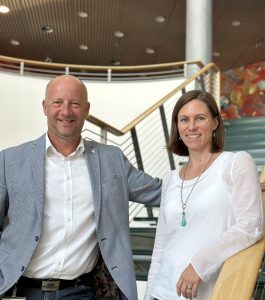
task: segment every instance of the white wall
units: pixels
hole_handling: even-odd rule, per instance
[[[22,76],[6,72],[0,72],[0,145],[0,150],[36,138],[46,131],[46,119],[42,111],[42,98],[43,100],[46,85],[50,79],[39,77]],[[101,119],[119,129],[121,129],[156,102],[181,83],[185,79],[168,79],[151,81],[114,83],[100,82],[85,82],[88,89],[88,96],[91,103],[91,114]]]

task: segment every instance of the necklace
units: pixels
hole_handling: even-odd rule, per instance
[[[212,153],[203,170],[199,176],[198,176],[189,193],[185,201],[183,199],[183,184],[184,184],[187,167],[189,163],[189,161],[186,167],[185,165],[185,167],[183,177],[181,185],[181,191],[180,196],[181,196],[182,214],[180,226],[184,227],[187,225],[186,214],[185,210],[187,206],[188,201],[192,192],[197,184],[201,176],[205,171],[206,170],[208,165],[211,161],[213,157],[213,153]]]

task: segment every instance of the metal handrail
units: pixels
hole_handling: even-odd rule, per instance
[[[153,65],[135,66],[88,66],[67,64],[60,64],[43,62],[0,56],[0,70],[13,72],[15,71],[21,75],[30,74],[41,76],[54,76],[60,74],[72,74],[83,79],[90,79],[91,74],[94,74],[94,79],[101,80],[104,75],[107,82],[111,81],[113,77],[118,76],[120,80],[136,78],[137,76],[144,80],[146,79],[142,75],[148,76],[153,73],[154,77],[159,75],[168,77],[167,72],[174,72],[174,69],[178,74],[183,70],[183,82],[166,95],[121,129],[115,127],[92,115],[87,116],[87,120],[98,128],[93,133],[95,138],[101,142],[107,142],[120,147],[123,151],[126,150],[126,155],[136,167],[143,169],[146,163],[145,170],[156,176],[158,169],[161,176],[168,168],[174,168],[174,162],[168,160],[166,150],[162,149],[166,142],[165,127],[168,127],[167,120],[164,121],[163,128],[160,130],[158,125],[162,119],[161,110],[166,105],[174,104],[175,100],[177,94],[184,91],[189,84],[195,81],[199,82],[203,88],[213,93],[218,103],[220,98],[220,71],[216,65],[212,63],[205,66],[199,61],[188,61]],[[150,129],[150,122],[156,124],[156,131],[159,132],[160,138],[156,135],[156,140],[157,144],[161,150],[157,150],[152,154],[149,149],[140,148],[137,140],[139,135],[143,136],[150,133],[154,127]],[[195,65],[201,69],[187,79],[185,76],[185,72],[189,65]],[[126,138],[126,144],[115,141],[117,137],[125,136],[127,133],[129,138]],[[163,163],[161,158],[157,164],[151,161],[157,157],[163,158]],[[146,137],[143,146],[149,141]],[[91,133],[91,131],[85,129],[84,135],[87,131]],[[145,160],[142,164],[142,154]],[[107,134],[114,135],[110,138]],[[172,78],[177,77],[173,73]],[[87,74],[82,72],[87,70]],[[100,127],[101,132],[97,132]],[[133,142],[129,145],[129,140]],[[92,139],[89,135],[88,139]],[[48,74],[51,70],[51,75]],[[157,140],[160,139],[160,144]]]
[[[91,115],[86,119],[90,122],[100,127],[106,128],[110,132],[118,136],[123,135],[129,131],[162,105],[169,99],[175,95],[198,77],[208,71],[212,70],[216,73],[218,85],[216,88],[215,94],[214,96],[219,106],[220,104],[220,71],[218,67],[213,63],[209,63],[196,73],[187,79],[174,89],[153,105],[124,127],[125,128],[119,129],[114,127],[110,125]]]
[[[72,64],[54,63],[29,60],[21,58],[17,58],[5,56],[0,55],[0,61],[8,62],[10,63],[19,64],[23,63],[24,65],[28,65],[38,67],[57,69],[64,70],[67,68],[70,70],[79,70],[81,75],[86,75],[81,72],[85,70],[94,71],[103,71],[107,72],[110,70],[113,72],[123,72],[134,71],[138,72],[141,70],[156,70],[168,68],[173,68],[175,67],[177,71],[179,66],[194,64],[201,68],[203,67],[202,62],[198,60],[186,61],[170,63],[156,64],[145,65],[127,66],[102,66],[84,65]]]

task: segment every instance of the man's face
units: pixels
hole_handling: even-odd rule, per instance
[[[89,104],[87,101],[85,92],[83,87],[77,79],[72,77],[63,76],[55,79],[50,83],[46,94],[46,98],[43,102],[43,109],[44,113],[47,117],[48,128],[48,132],[50,139],[70,140],[74,141],[80,138],[80,137],[84,122],[89,112]]]

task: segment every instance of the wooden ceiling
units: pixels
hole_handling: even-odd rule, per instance
[[[0,55],[10,56],[34,60],[52,60],[52,62],[91,65],[141,65],[181,61],[185,60],[185,0],[0,0],[0,5],[7,5],[11,11],[7,14],[0,14]],[[213,0],[213,52],[218,52],[220,56],[214,56],[213,60],[222,71],[256,62],[265,60],[265,0]],[[160,23],[155,20],[159,16],[165,17],[165,21]],[[117,30],[125,35],[121,38],[114,36]],[[231,26],[232,21],[240,21],[241,26]],[[44,31],[45,27],[53,28],[53,32],[49,33]],[[79,17],[80,12],[86,13],[87,17]],[[17,40],[20,45],[11,45],[11,39],[15,44]],[[81,50],[79,45],[83,45],[88,50]],[[149,52],[155,51],[151,54],[145,53],[149,47]]]

